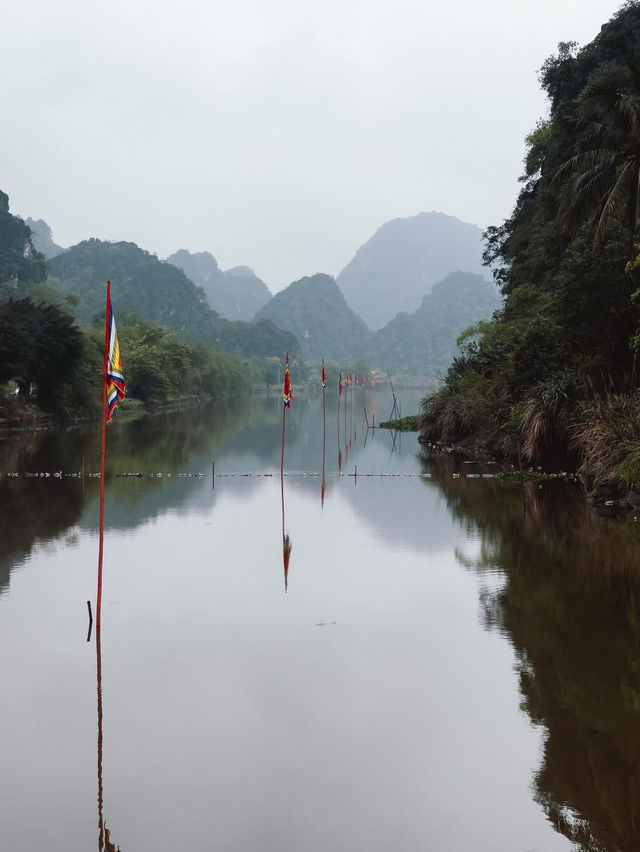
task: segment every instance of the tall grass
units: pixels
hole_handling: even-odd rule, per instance
[[[640,483],[640,388],[628,393],[612,393],[599,395],[580,406],[577,421],[571,429],[571,442],[583,461],[579,472],[595,479],[603,479],[614,473],[637,487]]]

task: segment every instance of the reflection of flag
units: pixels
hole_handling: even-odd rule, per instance
[[[340,395],[341,397],[343,388],[341,371],[340,370],[339,377],[338,389],[339,391],[339,397]]]
[[[325,362],[323,357],[322,364],[322,389],[324,390],[326,387],[326,375]]]
[[[288,578],[290,557],[292,546],[289,535],[288,533],[283,535],[283,552],[284,574],[285,592],[288,588]]]
[[[112,420],[113,413],[120,399],[125,398],[126,390],[114,317],[111,302],[109,285],[107,297],[108,327],[106,346],[106,357],[107,361],[106,372],[107,414],[106,422]]]
[[[283,391],[283,395],[284,407],[289,408],[291,403],[292,395],[291,383],[289,369],[289,357],[287,352],[286,359],[284,381]]]

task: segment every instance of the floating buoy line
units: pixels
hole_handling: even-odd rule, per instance
[[[100,479],[100,472],[65,472],[61,470],[52,472],[0,472],[0,478],[15,479],[19,478],[34,479],[43,479],[47,478],[60,479],[72,478],[77,479]],[[432,479],[432,473],[390,472],[361,472],[356,467],[353,472],[337,472],[325,474],[326,478],[340,479],[345,478],[407,478]],[[184,472],[176,473],[148,472],[111,473],[110,478],[127,479],[156,478],[156,479],[191,478],[200,479],[207,475],[203,472]],[[450,479],[493,479],[513,481],[520,481],[519,471],[502,472],[479,472],[469,473],[451,472]],[[279,476],[273,472],[221,472],[212,474],[214,479],[229,478],[271,478]],[[287,478],[322,478],[322,472],[286,472],[282,475]],[[564,481],[578,481],[576,474],[563,473],[539,475],[541,479],[556,479]],[[527,481],[527,472],[524,472],[523,481]]]

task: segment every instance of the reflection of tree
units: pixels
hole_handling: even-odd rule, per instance
[[[512,486],[492,480],[453,479],[454,460],[441,458],[428,466],[457,518],[480,532],[483,545],[476,569],[503,571],[506,582],[498,593],[484,592],[482,601],[485,624],[510,636],[517,654],[523,708],[534,722],[547,730],[542,765],[535,778],[536,795],[557,830],[586,850],[637,850],[640,838],[640,531],[635,525],[602,519],[586,506],[579,489],[552,483]]]
[[[24,433],[9,436],[0,443],[0,548],[0,592],[8,585],[12,568],[27,556],[38,541],[49,541],[62,535],[69,527],[81,522],[84,509],[98,496],[99,480],[87,476],[99,470],[100,428],[94,423],[66,429]],[[166,412],[132,421],[124,421],[109,427],[107,439],[107,475],[126,472],[179,471],[193,465],[194,455],[201,454],[222,441],[237,430],[249,404],[248,400],[236,399],[180,411]],[[145,476],[132,485],[131,481],[110,478],[107,484],[107,528],[131,527],[184,500],[198,480],[180,478],[171,489],[162,488],[164,480]],[[26,477],[27,473],[82,473],[84,467],[85,478]],[[19,478],[7,478],[8,472],[20,472]]]
[[[3,471],[0,483],[0,593],[9,585],[11,569],[27,555],[37,541],[51,541],[79,520],[84,503],[83,484],[78,479],[26,478],[24,472],[50,472],[62,469],[77,470],[77,453],[82,458],[82,442],[72,430],[68,441],[58,454],[54,452],[54,432],[36,433],[24,433],[5,440],[0,444],[0,467]],[[7,478],[5,472],[21,471],[19,478]],[[52,454],[57,458],[57,467],[51,464]]]

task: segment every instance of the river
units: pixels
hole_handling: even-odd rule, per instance
[[[358,390],[347,413],[327,391],[324,463],[322,392],[295,395],[286,423],[285,478],[280,480],[282,398],[261,395],[130,420],[116,418],[109,427],[102,627],[88,638],[88,599],[95,610],[99,491],[99,429],[94,425],[9,436],[0,440],[0,848],[5,851],[119,849],[123,852],[219,850],[226,852],[339,852],[636,850],[640,839],[640,529],[633,519],[603,518],[587,507],[577,485],[558,482],[513,484],[491,478],[492,469],[422,452],[415,435],[365,429],[390,415],[389,395]],[[400,391],[403,415],[417,410],[417,394]]]

